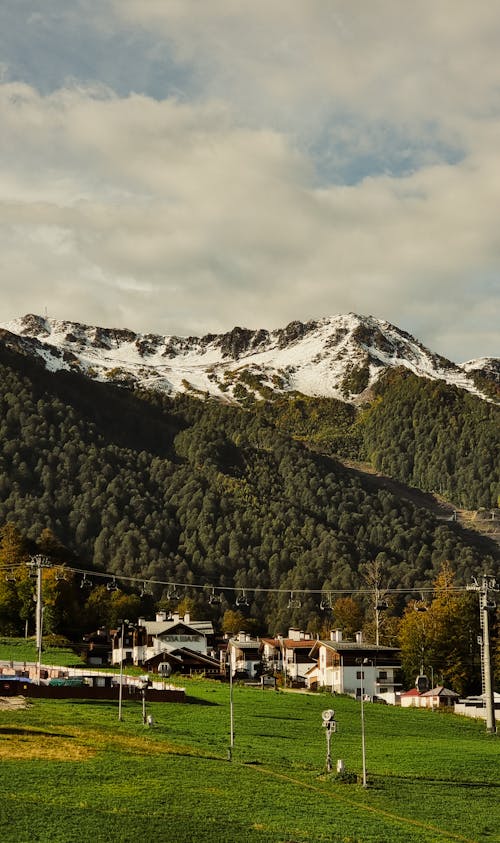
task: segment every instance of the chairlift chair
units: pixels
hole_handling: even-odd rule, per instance
[[[92,580],[89,578],[84,574],[80,584],[80,588],[91,588],[92,586]]]
[[[293,591],[291,592],[290,593],[290,597],[288,603],[288,608],[293,609],[302,607],[301,606],[301,601],[297,598],[294,597],[294,595]]]
[[[167,599],[170,600],[180,600],[180,596],[181,596],[176,587],[175,584],[170,588],[168,589],[167,594]]]
[[[107,591],[114,591],[118,589],[118,586],[116,582],[116,578],[114,576],[112,581],[107,582],[106,587]]]
[[[242,606],[247,607],[249,604],[248,598],[243,590],[242,593],[237,596],[235,602],[238,607]]]
[[[420,612],[427,612],[429,607],[428,606],[424,599],[423,592],[421,595],[421,600],[415,602],[414,607],[415,611]]]
[[[212,589],[212,592],[209,597],[208,601],[210,605],[216,604],[221,602],[221,595],[215,593],[215,589]]]

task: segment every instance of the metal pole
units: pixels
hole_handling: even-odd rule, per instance
[[[483,691],[485,699],[486,715],[486,730],[491,733],[496,733],[496,726],[494,704],[494,697],[492,677],[489,632],[489,609],[495,607],[489,596],[489,591],[498,592],[496,579],[489,575],[483,575],[481,586],[474,577],[473,584],[467,586],[467,590],[477,591],[479,595],[480,625],[482,630],[481,643],[481,655],[482,677],[484,685]]]
[[[229,674],[230,696],[230,739],[229,760],[232,760],[232,754],[234,746],[234,717],[233,694],[233,680],[231,658],[229,661]]]
[[[120,667],[119,690],[119,696],[118,717],[119,721],[122,721],[122,700],[123,678],[123,659],[124,637],[124,622],[122,622],[121,628]]]
[[[327,753],[326,760],[326,766],[327,772],[331,772],[332,767],[331,760],[331,751],[330,747],[331,741],[331,727],[329,723],[326,728]]]
[[[366,759],[365,732],[364,709],[364,700],[363,665],[361,665],[361,727],[362,749],[362,784],[365,789],[367,786]]]
[[[486,702],[486,728],[488,732],[495,733],[496,729],[494,700],[493,685],[492,681],[489,632],[488,602],[487,593],[487,586],[485,592],[484,604],[482,608],[483,614],[483,649],[484,671]]]
[[[38,684],[40,684],[41,674],[42,646],[43,636],[43,632],[42,628],[43,624],[42,589],[42,569],[40,560],[37,560],[37,590],[36,635],[38,658],[37,672],[38,674]]]

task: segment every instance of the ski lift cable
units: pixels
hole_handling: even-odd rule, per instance
[[[103,579],[116,583],[128,583],[140,589],[145,582],[143,578],[86,569],[74,566],[48,565],[68,573],[79,574],[92,580]],[[151,586],[157,586],[196,590],[217,589],[220,596],[225,592],[242,592],[241,587],[226,585],[213,585],[205,583],[179,582],[170,580],[150,579],[147,583]],[[325,589],[296,588],[291,592],[289,588],[283,587],[279,588],[256,586],[254,587],[246,587],[244,591],[251,594],[282,594],[308,596],[325,596]],[[383,591],[388,595],[419,595],[422,599],[424,594],[431,595],[436,592],[436,587],[430,586],[426,588],[388,588]],[[373,594],[373,590],[369,588],[352,588],[348,589],[332,589],[327,592],[329,596],[365,596]],[[13,572],[21,566],[12,563],[0,564],[0,573]],[[452,586],[447,589],[450,593],[459,593],[468,590],[465,586]]]

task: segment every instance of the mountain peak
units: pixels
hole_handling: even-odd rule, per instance
[[[194,337],[165,336],[149,333],[143,334],[127,329],[105,328],[29,314],[0,326],[21,340],[30,341],[29,352],[43,359],[47,368],[77,371],[88,377],[125,386],[162,390],[171,395],[181,392],[213,397],[228,402],[242,402],[249,398],[266,399],[278,393],[296,391],[312,396],[332,397],[356,403],[363,401],[375,383],[388,368],[405,367],[417,375],[442,380],[485,397],[476,386],[478,371],[490,378],[498,376],[499,361],[473,361],[460,366],[432,352],[410,334],[386,321],[372,317],[349,313],[303,322],[296,320],[277,330],[253,329],[235,326],[230,332]]]

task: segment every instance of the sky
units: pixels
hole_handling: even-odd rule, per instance
[[[500,60],[500,6],[485,0],[196,0],[0,0],[0,285],[2,322],[29,313],[137,331],[186,336],[228,331],[235,326],[275,329],[295,319],[303,321],[350,312],[382,318],[413,334],[433,350],[456,362],[500,354]]]

